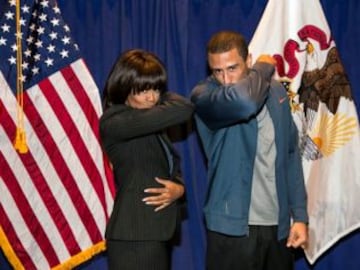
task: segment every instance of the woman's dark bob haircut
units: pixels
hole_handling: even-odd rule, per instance
[[[153,53],[138,49],[134,49],[125,52],[120,56],[112,68],[106,83],[104,91],[103,102],[105,109],[113,104],[124,104],[127,98],[130,93],[136,94],[149,89],[159,90],[161,94],[167,91],[167,74],[163,64],[157,56]]]

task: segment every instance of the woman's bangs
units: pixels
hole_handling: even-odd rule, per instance
[[[148,74],[150,75],[145,75],[136,77],[133,83],[133,91],[136,93],[142,92],[140,91],[151,89],[158,90],[162,93],[166,91],[166,76],[157,74]]]

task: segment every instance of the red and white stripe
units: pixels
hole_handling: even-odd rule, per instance
[[[0,178],[0,217],[1,225],[18,258],[26,269],[48,269],[55,266],[86,249],[102,241],[107,220],[112,208],[114,190],[110,172],[104,157],[98,138],[98,120],[102,111],[98,90],[83,60],[79,60],[55,73],[24,92],[25,129],[29,153],[19,154],[13,147],[16,125],[16,99],[4,77],[0,72],[0,149],[0,165],[1,169]]]

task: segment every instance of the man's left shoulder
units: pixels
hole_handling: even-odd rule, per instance
[[[270,94],[273,98],[277,99],[282,103],[287,100],[288,100],[288,97],[286,89],[281,82],[278,81],[274,79],[271,81],[270,88]]]
[[[286,94],[286,89],[284,85],[279,81],[275,79],[272,79],[271,82],[270,87],[275,90]]]

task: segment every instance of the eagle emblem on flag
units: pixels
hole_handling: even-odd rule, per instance
[[[289,39],[284,46],[284,56],[278,54],[274,54],[277,64],[276,68],[281,81],[287,90],[293,112],[298,110],[303,111],[303,124],[300,132],[301,150],[303,157],[309,160],[315,160],[332,154],[340,147],[348,142],[355,135],[357,128],[357,123],[355,117],[350,117],[345,114],[337,112],[341,97],[352,100],[350,86],[335,46],[331,46],[331,37],[328,39],[325,32],[314,25],[306,25],[298,31],[298,36],[305,44],[304,48],[295,40]],[[291,79],[298,75],[300,68],[296,53],[302,53],[306,54],[306,65],[303,72],[300,86],[296,94],[291,87]],[[320,52],[325,60],[324,66],[318,66]],[[320,104],[324,105],[326,109],[322,108],[322,114],[318,117],[315,115],[319,113]],[[286,63],[289,68],[285,71]],[[315,46],[320,47],[315,50]]]

